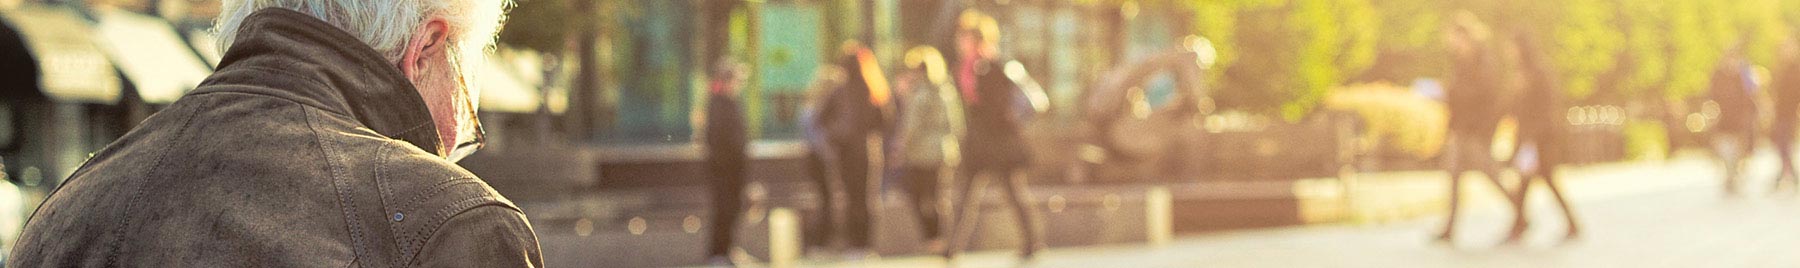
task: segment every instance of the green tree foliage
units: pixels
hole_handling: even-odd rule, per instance
[[[1380,17],[1369,0],[1195,0],[1184,3],[1197,15],[1194,27],[1198,34],[1212,40],[1217,45],[1221,55],[1217,68],[1224,71],[1216,98],[1224,107],[1276,114],[1291,120],[1299,119],[1318,106],[1329,95],[1329,90],[1368,69],[1375,61],[1380,24]]]
[[[1625,75],[1619,89],[1623,96],[1638,98],[1650,96],[1661,96],[1671,78],[1671,56],[1669,52],[1672,50],[1670,24],[1674,14],[1672,1],[1654,1],[1620,0],[1619,11],[1620,30],[1624,38],[1624,47],[1621,56],[1626,58],[1619,67]]]
[[[1647,100],[1693,97],[1705,91],[1712,70],[1728,50],[1741,44],[1743,53],[1759,65],[1772,66],[1778,46],[1791,35],[1790,25],[1800,24],[1800,1],[1768,0],[1534,0],[1497,1],[1383,0],[1184,0],[1181,4],[1196,16],[1192,30],[1214,41],[1221,54],[1218,69],[1226,71],[1217,80],[1219,103],[1227,107],[1282,115],[1291,119],[1308,112],[1336,86],[1356,82],[1403,82],[1422,77],[1442,77],[1449,68],[1441,38],[1445,17],[1460,10],[1468,10],[1487,22],[1504,42],[1517,33],[1533,34],[1550,58],[1568,95],[1577,100],[1605,96]]]
[[[1628,54],[1634,56],[1636,66],[1621,66],[1621,68],[1635,68],[1625,89],[1640,92],[1641,97],[1661,96],[1665,98],[1674,99],[1696,96],[1704,92],[1711,78],[1711,72],[1728,50],[1740,45],[1745,54],[1757,64],[1767,66],[1773,63],[1775,50],[1787,35],[1782,12],[1792,12],[1776,0],[1746,0],[1732,1],[1686,0],[1652,1],[1640,0],[1620,0],[1620,7],[1628,26],[1623,29],[1628,35]]]
[[[1577,99],[1585,98],[1595,92],[1600,76],[1612,70],[1618,62],[1616,58],[1624,44],[1623,36],[1614,22],[1617,8],[1607,1],[1555,1],[1565,3],[1559,10],[1534,10],[1520,17],[1532,20],[1520,23],[1539,30],[1520,29],[1526,33],[1539,33],[1548,32],[1549,37],[1538,40],[1549,40],[1550,44],[1541,44],[1546,47],[1554,67],[1561,73],[1562,88],[1570,96]]]
[[[1446,50],[1442,45],[1442,26],[1448,4],[1440,0],[1372,0],[1376,13],[1381,19],[1377,44],[1377,57],[1374,65],[1359,77],[1356,82],[1369,82],[1384,81],[1403,83],[1422,77],[1442,77],[1448,65]]]

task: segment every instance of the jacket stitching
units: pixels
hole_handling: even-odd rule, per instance
[[[122,239],[126,230],[135,222],[132,215],[141,202],[143,196],[145,185],[149,183],[148,179],[138,178],[133,186],[130,203],[126,204],[126,209],[121,212],[124,216],[119,220],[119,224],[114,228],[107,258],[108,266],[117,267],[120,253],[123,243]],[[193,139],[184,135],[190,127],[194,118],[198,116],[198,111],[192,110],[201,107],[210,107],[216,103],[216,98],[203,105],[197,105],[190,108],[182,122],[181,126],[172,137],[177,141],[177,146],[173,146],[161,148],[145,177],[155,177],[156,173],[163,171],[164,160],[173,148],[185,148],[190,145]]]
[[[354,259],[360,259],[367,254],[367,247],[360,220],[355,215],[356,207],[348,192],[348,184],[344,168],[338,161],[338,156],[334,152],[338,150],[333,146],[328,145],[318,132],[319,128],[314,121],[313,109],[306,109],[306,117],[309,128],[314,134],[314,139],[320,152],[325,156],[327,164],[331,170],[334,189],[338,195],[338,202],[343,211],[347,228],[353,241]]]
[[[342,117],[349,118],[354,118],[354,116],[337,111],[328,108],[310,104],[285,97],[277,95],[253,92],[235,91],[211,91],[209,92],[197,92],[188,96],[191,97],[218,94],[238,94],[265,97],[291,103],[316,109],[323,112]]]
[[[423,250],[419,248],[426,239],[422,236],[430,235],[417,232],[408,231],[412,228],[403,228],[408,226],[427,227],[441,225],[443,210],[433,214],[421,214],[421,216],[428,215],[436,215],[436,217],[426,218],[418,224],[413,224],[402,226],[400,225],[404,223],[395,223],[397,236],[396,242],[400,244],[402,259],[396,259],[396,266],[405,265],[399,261],[409,261],[414,255]],[[446,186],[434,189],[434,194],[442,189],[451,189],[449,186],[464,185],[457,183],[453,183]],[[454,209],[455,207],[464,206],[463,202],[469,202],[465,200],[466,201],[449,204],[447,209]],[[475,198],[486,198],[487,196],[472,197]]]
[[[411,200],[404,204],[405,207],[414,207],[428,199],[455,186],[466,184],[475,184],[475,182],[473,181],[457,179],[452,179],[439,182],[429,190],[419,195],[414,196]]]
[[[306,77],[288,72],[283,70],[260,66],[238,67],[245,71],[259,72],[272,75],[288,77],[309,84],[314,87],[319,88],[334,88],[327,84],[312,78]],[[228,92],[268,96],[293,102],[308,106],[315,106],[285,97],[276,95],[244,92],[228,91],[215,93],[223,93]],[[331,112],[335,114],[344,115],[348,117],[354,117],[344,114],[350,111],[339,112],[325,107],[316,107]]]
[[[373,174],[380,194],[379,198],[385,215],[404,212],[404,208],[395,206],[395,203],[389,202],[389,198],[392,194],[392,187],[389,186],[387,177],[388,169],[388,163],[392,156],[386,153],[390,148],[390,146],[379,146],[377,154],[381,156],[376,163],[376,170]],[[399,253],[404,254],[406,250],[400,241],[405,235],[402,231],[401,226],[402,222],[394,222],[391,218],[383,221],[393,236],[388,242],[394,244],[395,250]],[[392,263],[399,261],[395,259],[388,262]]]
[[[334,88],[326,83],[313,78],[295,74],[283,70],[260,66],[245,66],[241,70],[259,72],[274,75],[289,77],[299,81],[305,82],[319,88]],[[346,107],[346,110],[340,111],[335,110],[330,107],[324,107],[316,105],[312,105],[285,97],[276,95],[244,92],[227,91],[225,92],[205,92],[208,93],[236,93],[266,96],[285,100],[307,106],[311,106],[327,112],[346,117],[353,118],[361,118],[348,113],[355,113]],[[404,136],[421,129],[429,129],[433,130],[434,125],[430,122],[423,122],[396,132],[391,136],[396,137]],[[434,151],[439,150],[436,148],[421,148],[428,151]],[[366,127],[374,127],[369,126],[364,123],[358,122]]]
[[[334,88],[325,83],[316,79],[295,74],[288,72],[290,70],[284,70],[261,66],[245,66],[240,68],[239,70],[252,71],[258,71],[270,74],[284,76],[296,79],[311,84],[316,87],[321,88]]]
[[[444,224],[454,217],[477,208],[488,206],[499,206],[515,212],[519,212],[519,209],[504,202],[497,198],[487,196],[470,198],[457,202],[439,211],[432,219],[426,229],[430,237],[423,239],[419,239],[410,243],[415,244],[422,244],[429,241],[433,238],[441,231]],[[419,257],[416,250],[415,252],[406,256],[406,264],[410,265],[416,263]]]
[[[380,156],[376,163],[376,170],[373,175],[375,179],[376,185],[380,194],[381,205],[387,213],[399,212],[399,208],[395,207],[392,202],[389,202],[389,198],[392,193],[392,187],[389,186],[386,174],[388,173],[387,166],[387,162],[393,157],[386,154],[389,148],[388,146],[377,146],[376,150],[376,155]]]

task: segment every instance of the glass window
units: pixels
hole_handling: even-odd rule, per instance
[[[816,69],[824,60],[822,56],[825,50],[820,36],[823,17],[818,8],[813,6],[794,4],[770,4],[763,7],[760,16],[760,46],[757,57],[759,89],[750,107],[758,107],[752,116],[759,119],[762,133],[757,136],[764,139],[797,139],[799,132],[798,111],[803,102],[805,89],[811,82]]]
[[[694,132],[689,119],[695,96],[688,91],[694,87],[690,78],[693,73],[689,30],[691,23],[686,14],[693,12],[685,2],[673,1],[640,1],[632,3],[641,13],[637,16],[620,16],[617,21],[622,29],[616,37],[608,38],[611,59],[608,63],[616,81],[605,81],[609,85],[602,91],[613,91],[606,95],[617,94],[617,106],[611,109],[610,119],[600,127],[598,140],[603,143],[684,143],[690,141]]]

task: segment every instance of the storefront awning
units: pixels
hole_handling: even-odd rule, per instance
[[[113,8],[97,8],[94,12],[99,22],[95,29],[99,39],[98,46],[116,63],[123,74],[132,82],[144,102],[156,104],[170,103],[178,99],[189,90],[193,89],[212,72],[210,67],[191,49],[169,22],[160,18]]]
[[[0,18],[16,28],[38,64],[42,77],[40,86],[46,96],[60,102],[98,103],[113,104],[120,100],[121,84],[114,70],[114,65],[96,44],[93,31],[88,27],[89,23],[71,8],[38,4],[26,4],[0,14]]]

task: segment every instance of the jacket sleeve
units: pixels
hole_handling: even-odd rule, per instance
[[[467,210],[445,222],[425,245],[413,263],[412,267],[543,267],[538,241],[522,213],[503,206],[482,206]]]

